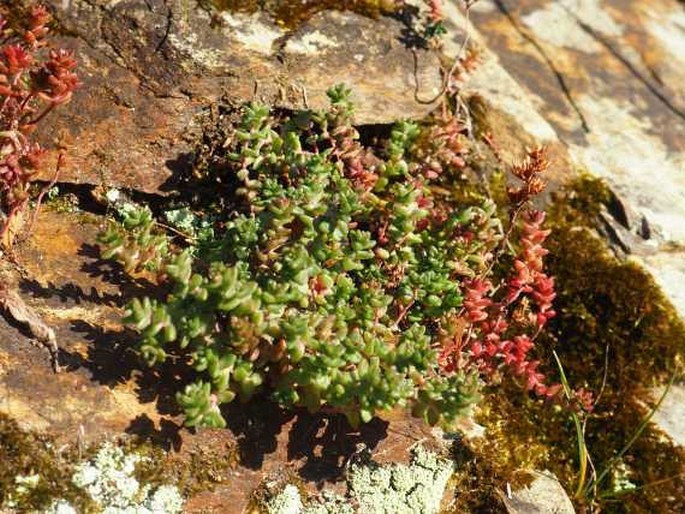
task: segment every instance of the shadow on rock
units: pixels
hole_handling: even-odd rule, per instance
[[[305,411],[299,413],[289,435],[288,460],[304,460],[298,474],[305,480],[318,482],[336,480],[342,477],[347,464],[353,456],[366,449],[374,449],[387,435],[388,422],[376,418],[357,429],[351,427],[344,415],[319,413],[313,415]]]
[[[148,280],[141,278],[133,279],[124,269],[120,264],[114,261],[101,258],[99,249],[97,245],[83,244],[79,250],[78,255],[87,259],[81,266],[81,271],[87,273],[90,278],[97,278],[108,284],[118,287],[120,293],[118,296],[112,295],[116,300],[115,304],[121,306],[131,299],[145,294],[150,295],[160,288]]]
[[[89,343],[86,358],[76,353],[74,357],[80,361],[73,363],[90,371],[93,380],[101,384],[112,387],[125,382],[131,379],[134,371],[141,368],[142,364],[134,350],[136,335],[132,331],[125,329],[118,331],[107,330],[101,326],[92,324],[82,320],[71,320],[71,331],[82,334],[84,339]]]
[[[133,381],[137,398],[142,404],[155,402],[157,411],[163,415],[178,415],[179,410],[175,401],[175,395],[181,384],[188,381],[188,366],[169,360],[163,365],[153,368],[148,367],[140,358],[135,348],[137,341],[137,334],[131,330],[109,331],[100,326],[91,324],[80,320],[73,320],[71,330],[82,334],[89,344],[86,358],[77,353],[68,353],[63,360],[69,370],[83,368],[89,371],[93,381],[109,387]]]
[[[277,452],[279,444],[278,437],[283,430],[285,425],[293,418],[294,414],[286,412],[264,395],[258,395],[245,404],[235,401],[226,406],[223,410],[223,414],[229,428],[236,438],[238,446],[241,465],[251,469],[261,469],[266,455]]]
[[[177,452],[181,450],[182,444],[181,430],[184,429],[182,425],[171,420],[162,418],[157,429],[152,419],[147,414],[142,414],[132,420],[129,426],[126,430],[126,433],[137,436],[143,442],[147,442],[168,452],[173,450]]]
[[[30,295],[35,298],[51,299],[57,296],[62,303],[72,302],[78,305],[87,302],[101,305],[118,306],[122,305],[122,297],[119,295],[99,292],[95,287],[91,287],[88,293],[80,286],[73,283],[69,283],[59,286],[49,281],[46,286],[34,279],[25,279],[18,285],[21,291]]]
[[[403,26],[400,31],[398,41],[407,48],[417,50],[424,50],[428,49],[428,42],[424,35],[418,32],[416,28],[418,24],[419,16],[419,10],[417,6],[407,5],[399,12],[391,16],[400,21]]]

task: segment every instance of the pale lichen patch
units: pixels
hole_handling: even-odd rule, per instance
[[[560,0],[556,2],[550,2],[545,8],[534,11],[522,17],[522,21],[541,39],[555,46],[569,48],[590,53],[598,52],[602,47],[589,32],[582,27],[581,23],[593,30],[605,36],[620,36],[623,32],[623,27],[616,22],[607,11],[603,9],[598,0]]]
[[[653,35],[668,54],[670,58],[678,60],[681,64],[685,64],[685,11],[679,10],[679,11],[666,14],[655,12],[650,12],[652,18],[646,24],[647,30]]]
[[[300,514],[302,507],[302,502],[298,488],[291,484],[287,484],[280,493],[267,500],[265,506],[266,509],[269,514]]]
[[[298,489],[293,485],[287,485],[280,493],[265,501],[263,506],[268,514],[351,514],[355,513],[394,514],[434,514],[439,512],[447,484],[454,471],[454,463],[418,445],[413,451],[411,462],[407,465],[395,463],[380,465],[372,460],[364,460],[349,467],[347,475],[348,494],[344,497],[326,491],[303,506]]]
[[[372,464],[352,467],[348,481],[351,495],[359,504],[359,512],[406,514],[421,512],[427,514],[437,513],[448,481],[454,470],[454,464],[419,446],[414,452],[413,458],[409,466],[394,464],[382,466]]]
[[[338,47],[340,45],[337,41],[318,31],[314,31],[299,38],[293,38],[288,41],[284,50],[288,53],[307,55],[315,55],[326,49]]]
[[[221,14],[222,22],[232,30],[225,30],[228,36],[233,38],[243,45],[245,49],[257,52],[264,55],[271,55],[273,52],[273,46],[277,39],[284,35],[284,31],[273,25],[268,25],[260,20],[258,15],[247,16],[243,14],[223,12]]]
[[[127,454],[120,448],[106,442],[89,461],[79,464],[71,479],[74,485],[86,492],[99,508],[99,512],[110,514],[174,514],[182,512],[184,502],[177,488],[170,485],[163,485],[153,488],[147,484],[141,484],[135,476],[136,466],[144,459],[136,454]],[[69,512],[70,505],[62,500],[56,500],[48,513]]]
[[[169,34],[168,39],[171,45],[191,58],[192,62],[208,69],[215,69],[220,67],[225,63],[226,55],[219,50],[204,47],[198,44],[198,38],[196,34],[192,32],[188,32],[181,37],[175,34]]]

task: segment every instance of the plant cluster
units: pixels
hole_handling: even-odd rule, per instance
[[[183,250],[174,250],[167,236],[156,231],[151,214],[146,209],[125,209],[120,220],[99,237],[106,257],[115,257],[132,270],[147,268],[156,272],[169,292],[163,300],[151,298],[133,299],[125,318],[140,334],[140,351],[150,365],[158,365],[172,357],[194,368],[196,379],[177,395],[190,425],[224,426],[220,406],[237,398],[246,400],[263,388],[283,407],[303,406],[313,411],[324,408],[345,414],[352,425],[368,421],[378,412],[405,405],[428,423],[449,423],[476,402],[480,385],[509,369],[540,395],[553,395],[557,387],[548,388],[530,355],[536,337],[551,315],[555,283],[543,270],[544,214],[527,210],[527,201],[544,187],[538,176],[547,166],[542,149],[534,149],[512,170],[522,185],[510,191],[513,210],[505,228],[492,201],[485,199],[465,205],[453,191],[455,178],[464,166],[467,147],[464,135],[449,112],[427,126],[412,122],[399,122],[380,149],[363,145],[350,120],[353,109],[344,85],[329,90],[331,109],[276,116],[260,105],[248,105],[226,146],[233,191],[224,213],[213,213],[214,227]]]
[[[76,64],[72,52],[64,49],[49,49],[46,39],[49,32],[48,25],[52,17],[44,6],[33,6],[23,28],[10,27],[5,18],[0,15],[0,240],[2,240],[16,217],[26,204],[29,196],[29,187],[44,153],[43,149],[30,138],[38,125],[53,108],[69,101],[73,92],[80,85],[74,70]]]
[[[677,512],[684,511],[685,451],[670,441],[655,423],[648,423],[659,400],[653,396],[654,385],[668,383],[680,366],[685,340],[685,324],[648,272],[635,262],[618,260],[598,232],[602,226],[601,212],[612,201],[613,193],[603,181],[582,174],[555,194],[545,221],[553,231],[544,243],[550,252],[546,259],[547,271],[556,277],[555,316],[546,325],[538,343],[556,349],[567,409],[551,409],[537,398],[521,394],[519,388],[509,380],[484,394],[475,420],[487,428],[487,437],[470,442],[461,450],[457,490],[469,492],[458,496],[458,512],[497,511],[501,504],[500,485],[509,481],[514,489],[525,484],[520,469],[548,469],[556,475],[569,493],[577,511],[613,511],[627,505],[636,512]]]

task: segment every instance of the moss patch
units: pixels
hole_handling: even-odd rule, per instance
[[[49,437],[25,432],[20,429],[15,421],[0,413],[0,510],[11,506],[20,512],[35,510],[42,511],[56,498],[64,498],[84,513],[91,512],[93,505],[86,495],[71,482],[73,468],[71,464],[77,457],[77,452],[73,449],[61,454]],[[26,484],[26,477],[39,476],[32,487]]]
[[[160,447],[158,441],[150,441],[138,440],[127,446],[127,451],[135,452],[145,458],[137,465],[135,477],[142,483],[156,485],[170,483],[174,483],[186,498],[204,491],[211,491],[216,486],[228,481],[232,471],[239,465],[239,457],[237,447],[230,445],[221,445],[209,448],[197,447],[178,454],[169,453]]]
[[[397,11],[397,3],[391,0],[350,0],[346,1],[334,0],[313,0],[305,2],[298,0],[208,0],[204,2],[212,5],[220,10],[235,12],[253,13],[261,10],[269,14],[280,25],[293,30],[319,12],[332,9],[355,12],[367,16],[376,18],[381,15]]]

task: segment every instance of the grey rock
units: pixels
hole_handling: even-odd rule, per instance
[[[505,506],[509,514],[574,514],[575,511],[571,502],[565,491],[554,474],[547,472],[533,472],[534,480],[530,485],[512,493],[511,497],[504,496]]]
[[[676,445],[685,446],[685,385],[681,384],[674,384],[671,388],[660,407],[655,413],[652,419],[670,438]],[[663,390],[655,391],[655,397],[661,396]]]

